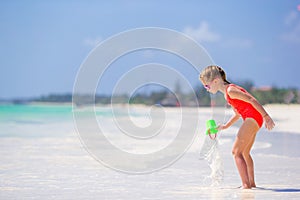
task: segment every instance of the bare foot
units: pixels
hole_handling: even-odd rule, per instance
[[[251,189],[251,186],[249,186],[246,184],[245,184],[241,186],[241,189]]]

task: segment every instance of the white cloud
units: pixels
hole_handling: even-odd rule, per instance
[[[284,41],[291,43],[295,43],[299,44],[300,42],[300,18],[299,14],[294,11],[293,11],[289,13],[285,19],[285,24],[288,30],[289,31],[287,31],[281,35],[281,39]]]
[[[198,28],[186,27],[183,31],[185,34],[191,37],[199,42],[219,42],[221,46],[229,48],[243,48],[241,49],[250,48],[253,46],[253,41],[249,39],[235,38],[228,39],[224,39],[224,37],[221,41],[221,35],[218,33],[214,32],[210,29],[209,25],[206,21],[202,21],[199,27]]]
[[[223,42],[223,46],[230,48],[236,48],[245,49],[253,47],[253,41],[249,39],[235,38],[231,38],[233,39],[229,39]]]
[[[220,36],[219,34],[214,32],[209,29],[209,26],[207,22],[205,21],[203,21],[199,24],[201,25],[197,28],[194,28],[189,26],[185,28],[184,27],[183,33],[191,37],[199,42],[214,42],[219,41],[221,37]]]
[[[293,43],[300,43],[300,20],[293,28],[293,29],[288,32],[284,33],[281,38],[285,41]]]
[[[296,21],[298,17],[298,13],[294,11],[290,12],[285,18],[284,21],[285,25],[289,26],[293,24],[293,22],[295,22]]]
[[[97,37],[95,38],[87,38],[83,40],[83,44],[86,46],[92,47],[93,48],[97,46],[102,40],[102,39],[101,37]]]

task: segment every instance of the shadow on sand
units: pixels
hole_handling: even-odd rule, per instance
[[[300,192],[300,189],[292,188],[272,188],[260,187],[256,187],[256,189],[263,190],[271,191],[275,192],[286,193],[291,193]]]

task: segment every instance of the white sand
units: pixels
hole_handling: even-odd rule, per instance
[[[274,119],[276,123],[276,128],[275,126],[274,131],[289,133],[300,133],[299,125],[300,113],[300,105],[268,105],[264,107]]]
[[[256,173],[257,189],[247,190],[236,189],[240,184],[240,180],[231,155],[231,146],[234,139],[234,132],[238,129],[234,126],[228,130],[220,137],[222,158],[224,162],[224,180],[220,186],[210,187],[209,180],[205,179],[211,172],[206,162],[199,159],[199,154],[201,142],[197,137],[192,146],[185,155],[174,164],[162,170],[150,174],[138,175],[131,175],[118,172],[104,166],[89,155],[82,146],[75,131],[72,123],[58,124],[54,127],[45,125],[36,126],[37,130],[43,132],[43,137],[6,137],[0,138],[0,199],[108,199],[222,199],[300,199],[300,158],[298,142],[300,138],[299,130],[296,121],[299,121],[300,106],[268,105],[267,109],[276,122],[276,127],[274,131],[268,132],[262,128],[257,138],[253,151]],[[200,122],[204,126],[205,120],[211,112],[204,107],[201,114],[205,115]],[[24,127],[10,127],[18,131],[30,132]],[[188,109],[192,117],[194,113],[193,109]],[[199,134],[203,133],[204,129],[201,125]],[[55,131],[55,135],[51,135],[51,130]],[[61,133],[57,130],[62,129]]]

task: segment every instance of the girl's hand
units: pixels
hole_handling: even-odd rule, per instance
[[[225,125],[218,125],[217,130],[219,131],[223,130],[227,128]]]
[[[267,116],[264,116],[265,126],[268,130],[272,130],[274,128],[275,124],[271,117],[269,115],[265,115]]]

